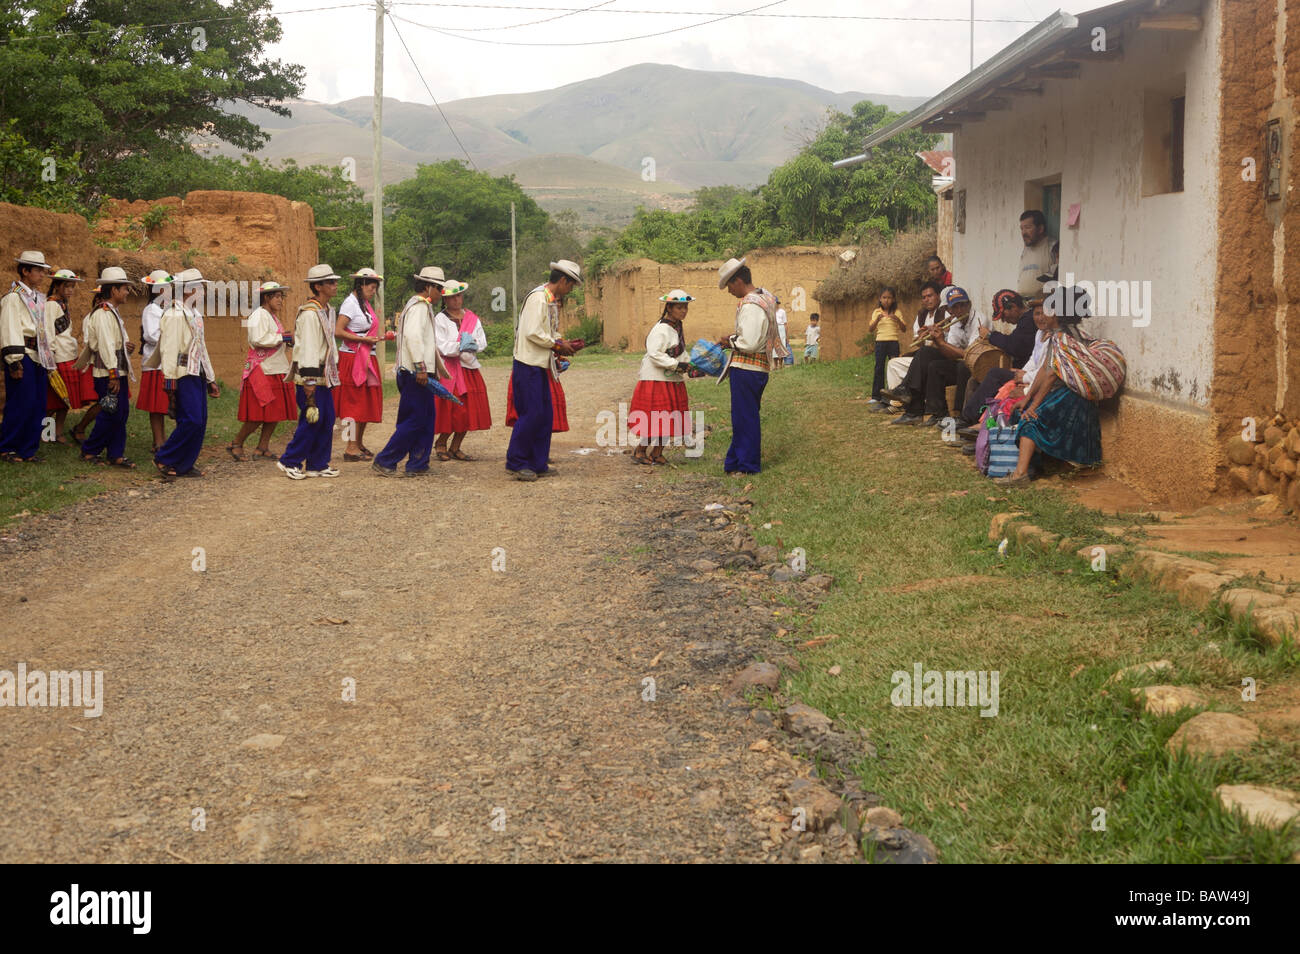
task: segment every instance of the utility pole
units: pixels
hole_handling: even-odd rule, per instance
[[[514,313],[517,319],[519,307],[517,293],[517,256],[516,233],[515,202],[511,202],[511,291]]]
[[[373,189],[372,232],[374,267],[382,275],[384,270],[382,151],[383,48],[385,25],[384,19],[385,11],[383,0],[375,0],[375,64],[373,106],[373,136],[372,159]],[[380,282],[375,294],[376,309],[381,321],[381,328],[387,328],[387,317],[384,301],[384,283]],[[375,348],[381,382],[384,376],[387,353],[387,343],[382,341]]]

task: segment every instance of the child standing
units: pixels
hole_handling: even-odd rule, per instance
[[[812,362],[818,360],[819,354],[820,327],[818,313],[812,313],[809,318],[810,323],[805,333],[805,340],[804,359],[805,363]]]
[[[875,332],[874,369],[872,391],[872,398],[868,405],[869,410],[882,410],[888,406],[880,399],[885,383],[885,370],[888,360],[900,356],[900,341],[904,323],[898,313],[897,294],[895,288],[886,286],[880,293],[879,306],[872,314],[868,328],[868,334]]]

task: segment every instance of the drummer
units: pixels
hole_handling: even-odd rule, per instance
[[[690,369],[682,324],[693,296],[680,289],[675,289],[658,299],[665,303],[659,320],[651,327],[645,342],[645,351],[628,414],[628,431],[640,439],[631,459],[638,464],[666,464],[663,448],[668,439],[675,437],[687,438],[690,425],[689,405],[684,376]]]

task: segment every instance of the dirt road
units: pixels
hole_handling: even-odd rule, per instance
[[[528,485],[510,480],[503,467],[507,428],[471,436],[464,446],[479,462],[434,463],[433,478],[389,481],[336,457],[342,478],[289,482],[269,463],[210,463],[207,478],[116,492],[22,524],[29,540],[0,544],[4,649],[0,670],[103,670],[103,714],[95,719],[69,708],[0,708],[0,859],[6,862],[680,860],[776,860],[794,856],[774,830],[790,823],[781,789],[807,765],[756,741],[774,731],[723,702],[729,674],[763,652],[781,612],[679,565],[711,530],[696,517],[716,488],[698,479],[672,489],[621,456],[571,453],[594,444],[596,411],[630,395],[636,361],[566,374],[572,432],[558,435],[552,452],[562,476]],[[504,421],[505,368],[487,370],[495,421]],[[391,431],[394,406],[366,441],[377,450]]]

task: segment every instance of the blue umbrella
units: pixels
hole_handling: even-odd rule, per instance
[[[463,406],[463,402],[432,376],[430,376],[426,385],[436,396],[452,402],[459,406]]]

